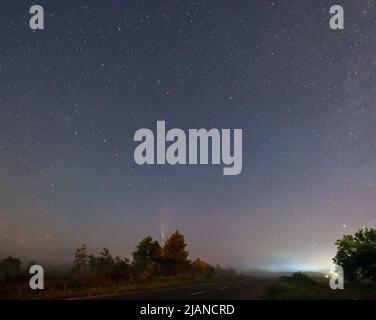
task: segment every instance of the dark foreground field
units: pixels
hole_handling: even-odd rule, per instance
[[[344,290],[332,290],[329,286],[329,280],[322,276],[308,276],[298,272],[289,276],[275,277],[236,276],[210,279],[201,281],[193,281],[188,279],[156,280],[142,284],[135,284],[119,283],[94,287],[83,287],[79,289],[60,290],[51,286],[42,291],[32,292],[26,288],[14,291],[4,292],[0,289],[0,299],[36,299],[40,300],[51,299],[96,300],[340,300],[376,300],[376,287],[357,285],[346,283]]]
[[[271,283],[271,279],[251,278],[238,279],[240,278],[212,283],[206,283],[170,288],[164,288],[120,293],[80,298],[83,299],[108,300],[178,300],[245,300],[251,300],[260,299],[266,287]]]
[[[329,286],[329,280],[323,277],[315,277],[311,278],[301,273],[277,278],[265,278],[249,277],[229,279],[212,283],[207,283],[167,288],[144,290],[97,296],[86,297],[82,299],[108,300],[203,300],[257,300],[261,299],[268,300],[371,300],[376,300],[376,287],[347,284],[344,290],[332,290]]]
[[[287,277],[282,277],[274,281],[269,285],[266,288],[261,297],[267,300],[376,300],[376,287],[372,286],[368,286],[346,283],[343,290],[332,290],[329,286],[329,279],[322,277],[313,277],[311,278],[301,273],[297,273]]]

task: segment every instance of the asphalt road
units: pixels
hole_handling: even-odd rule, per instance
[[[166,288],[146,290],[99,296],[82,298],[82,299],[97,300],[253,300],[260,299],[260,296],[265,288],[271,281],[270,279],[255,278],[255,279],[238,280],[230,282],[203,284],[198,284],[189,286],[170,288]]]

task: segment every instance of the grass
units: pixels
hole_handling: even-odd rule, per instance
[[[123,293],[141,290],[149,290],[161,288],[170,288],[193,285],[195,284],[222,283],[230,282],[242,278],[242,276],[235,276],[231,277],[216,277],[203,279],[183,278],[171,277],[167,278],[157,278],[146,282],[138,283],[130,283],[125,281],[121,282],[110,282],[94,286],[84,286],[80,288],[64,288],[56,289],[56,286],[46,283],[45,290],[31,291],[28,286],[24,285],[16,288],[11,288],[7,290],[0,291],[0,299],[15,300],[53,300],[75,298]]]
[[[329,286],[329,280],[323,277],[321,278],[311,278],[301,273],[296,273],[289,277],[281,277],[269,285],[263,293],[262,298],[268,300],[376,300],[376,287],[357,285],[345,283],[345,288],[342,290],[332,290]]]

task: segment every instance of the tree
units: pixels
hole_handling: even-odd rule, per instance
[[[89,255],[88,260],[88,268],[90,273],[95,276],[103,280],[115,280],[124,279],[130,276],[131,266],[128,259],[117,256],[113,258],[111,253],[106,247],[99,253],[101,254],[97,257],[93,255]]]
[[[336,241],[337,249],[336,255],[333,259],[334,263],[341,266],[344,270],[345,279],[356,282],[371,283],[376,283],[376,229],[363,228],[353,235],[345,235]]]
[[[215,271],[214,267],[213,267],[206,262],[200,259],[196,259],[193,263],[192,261],[191,268],[192,274],[195,278],[202,279],[209,277],[214,275]]]
[[[154,240],[149,236],[140,241],[133,253],[133,263],[136,268],[143,271],[149,271],[154,272],[156,270],[160,256],[161,248],[158,242]]]
[[[188,259],[189,252],[186,249],[187,244],[186,243],[183,235],[179,231],[175,231],[170,237],[168,237],[162,249],[162,254],[163,264],[167,274],[180,274],[185,272],[189,267],[190,262]]]
[[[81,273],[87,270],[89,258],[88,255],[87,246],[84,244],[82,244],[81,247],[77,248],[75,252],[74,259],[74,271]]]
[[[0,262],[0,273],[7,274],[15,274],[20,272],[21,264],[21,260],[17,258],[12,258],[14,257],[10,256],[9,257],[1,261]]]
[[[116,279],[124,279],[129,277],[132,269],[132,267],[128,258],[124,257],[124,258],[117,256],[116,256],[114,260],[115,263],[114,268],[113,277]]]
[[[113,266],[114,262],[114,260],[111,253],[110,253],[109,249],[105,248],[100,252],[100,255],[98,259],[100,265],[103,266],[104,269],[109,269]]]

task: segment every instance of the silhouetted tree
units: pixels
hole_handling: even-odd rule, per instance
[[[101,274],[105,274],[113,269],[114,261],[110,252],[107,248],[104,248],[100,253],[99,257],[96,257],[92,255],[89,256],[89,260],[88,264],[91,271],[94,271]]]
[[[215,268],[210,265],[206,262],[200,259],[197,259],[191,263],[191,269],[193,277],[200,279],[206,278],[214,275],[215,271]]]
[[[21,264],[21,260],[17,258],[12,258],[14,257],[10,256],[4,260],[0,260],[0,276],[2,277],[3,281],[8,282],[12,279],[12,276],[19,273],[20,272]]]
[[[333,259],[334,263],[343,267],[344,271],[345,280],[359,282],[376,283],[376,229],[371,229],[365,228],[360,230],[353,235],[345,235],[340,239],[336,241],[337,249],[336,255]]]
[[[87,270],[89,258],[88,255],[87,246],[84,244],[82,244],[81,247],[77,248],[75,252],[74,259],[74,266],[73,268],[75,272],[83,272]]]
[[[133,264],[137,272],[143,272],[146,277],[157,272],[158,270],[160,260],[161,248],[158,242],[154,240],[149,236],[140,241],[133,253]]]
[[[14,274],[16,274],[20,272],[21,264],[21,260],[17,258],[12,258],[14,257],[10,256],[9,257],[5,259],[0,261],[0,274],[2,274],[5,276],[6,280],[9,280],[11,275]]]
[[[162,249],[162,259],[164,268],[167,274],[179,274],[183,273],[188,270],[190,262],[188,259],[189,252],[186,249],[187,244],[186,243],[183,235],[178,231],[176,231],[168,237]]]
[[[100,253],[100,254],[97,258],[93,255],[89,255],[88,260],[89,271],[97,277],[104,279],[118,280],[121,278],[127,278],[131,270],[131,265],[130,267],[129,259],[117,256],[113,259],[111,252],[105,247]]]
[[[124,258],[117,256],[116,256],[114,260],[115,264],[114,267],[114,271],[113,275],[115,279],[124,279],[128,278],[132,270],[132,267],[128,258],[124,257]]]

